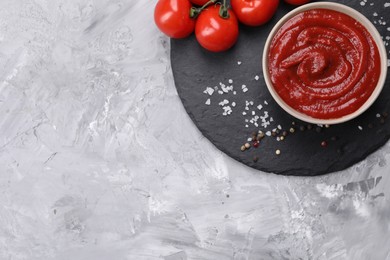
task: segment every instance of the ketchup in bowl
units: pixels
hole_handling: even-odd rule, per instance
[[[268,69],[271,82],[275,91],[288,106],[301,113],[317,119],[327,119],[340,118],[356,111],[367,101],[377,86],[381,71],[381,58],[376,44],[372,36],[364,26],[353,18],[343,13],[334,10],[317,8],[304,11],[296,15],[283,24],[275,34],[269,46],[268,55]]]

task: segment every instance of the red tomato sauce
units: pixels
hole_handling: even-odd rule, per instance
[[[360,108],[368,99],[377,85],[380,73],[380,57],[377,45],[370,34],[361,24],[351,17],[339,12],[325,9],[313,9],[298,14],[285,23],[277,32],[271,43],[268,59],[269,73],[276,92],[289,106],[302,113],[315,118],[324,119],[338,118],[352,113]]]

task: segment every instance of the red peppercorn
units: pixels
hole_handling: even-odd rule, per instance
[[[321,144],[322,147],[326,147],[327,146],[327,142],[326,141],[322,141]]]
[[[257,141],[256,140],[253,144],[254,149],[255,148],[259,147],[259,142]]]

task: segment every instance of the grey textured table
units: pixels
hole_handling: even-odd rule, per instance
[[[0,259],[10,260],[23,259],[123,259],[152,260],[207,259],[390,259],[390,201],[388,192],[390,183],[390,143],[363,161],[342,172],[310,178],[276,176],[246,167],[223,154],[201,135],[186,113],[176,92],[169,60],[169,40],[158,31],[152,21],[154,1],[81,0],[77,1],[54,0],[16,1],[5,0],[0,2],[0,192]],[[375,0],[366,0],[361,5],[376,5]],[[381,17],[373,14],[372,19],[382,23]]]

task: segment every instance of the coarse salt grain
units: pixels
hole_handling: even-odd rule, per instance
[[[268,121],[266,121],[262,123],[261,126],[265,128],[267,128],[270,124],[270,122]]]
[[[257,75],[255,77],[256,82],[258,80],[259,80],[260,77]]]
[[[236,105],[235,101],[234,103],[233,101],[231,105],[233,106],[231,107],[233,107],[237,106]]]
[[[358,128],[361,132],[363,129],[363,127],[362,126],[358,126]]]
[[[240,65],[243,63],[241,61],[237,61],[237,64]]]
[[[215,90],[213,88],[209,87],[207,87],[204,91],[203,93],[207,94],[211,96],[214,92]]]
[[[211,104],[211,100],[210,99],[206,99],[208,100],[204,103],[207,105],[210,105]]]

